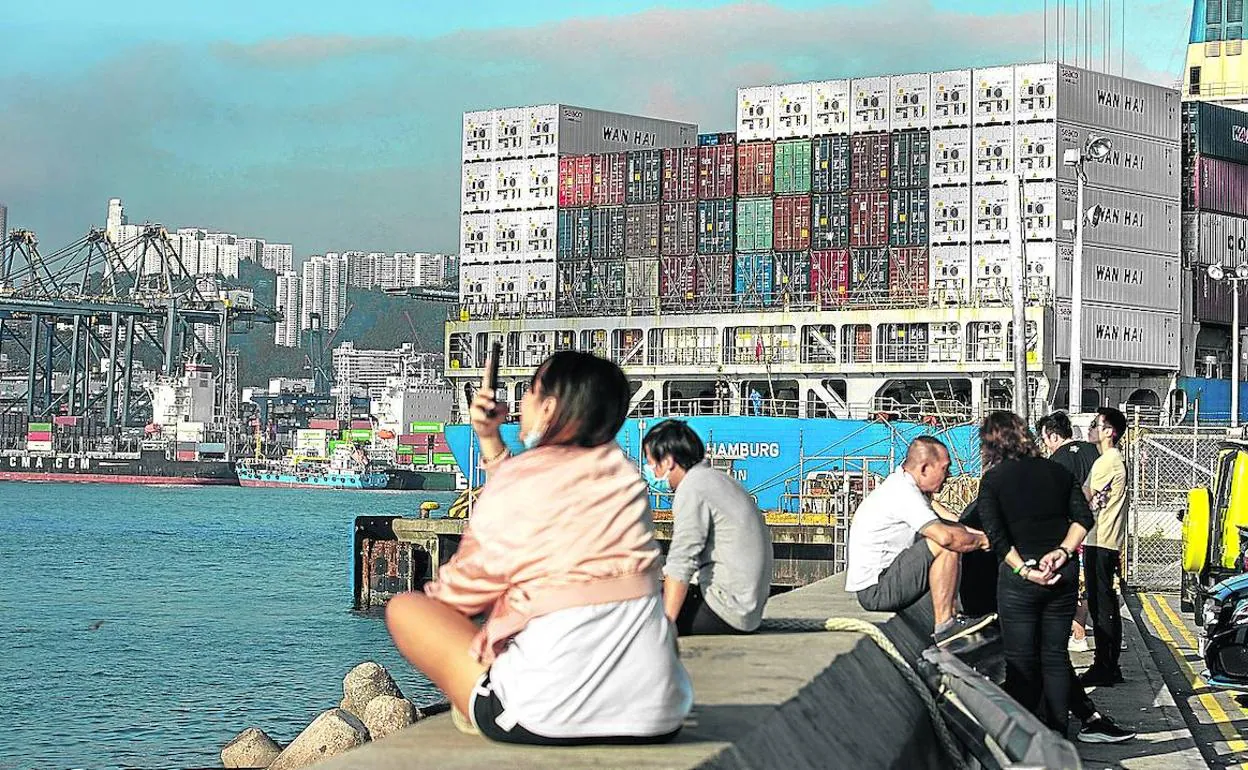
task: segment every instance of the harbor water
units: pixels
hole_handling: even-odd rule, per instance
[[[402,493],[194,487],[162,488],[99,485],[0,483],[0,692],[0,768],[178,768],[219,766],[219,749],[244,727],[259,726],[280,742],[289,741],[320,712],[339,703],[342,677],[354,664],[372,659],[389,668],[405,694],[420,705],[440,700],[439,693],[397,655],[380,616],[351,613],[353,519],[358,515],[413,515],[424,500],[436,500],[445,512],[456,493]]]

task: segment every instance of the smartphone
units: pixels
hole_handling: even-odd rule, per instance
[[[498,379],[498,373],[501,355],[501,343],[496,341],[492,343],[487,359],[481,382],[481,387],[490,389],[495,392],[497,399],[497,392],[499,384]],[[494,410],[489,410],[488,416],[494,417]]]

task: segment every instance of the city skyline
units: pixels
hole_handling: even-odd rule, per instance
[[[410,8],[396,2],[382,2],[346,19],[314,6],[290,14],[231,1],[222,7],[158,8],[149,0],[128,0],[105,10],[80,2],[23,5],[6,16],[10,42],[0,52],[0,195],[10,207],[10,225],[34,229],[48,249],[72,242],[98,221],[98,201],[116,196],[169,222],[219,225],[223,231],[268,233],[272,239],[295,244],[298,258],[343,247],[368,251],[456,251],[460,119],[463,111],[487,106],[561,102],[696,122],[710,132],[732,127],[734,87],[772,82],[993,64],[1044,57],[1043,1],[1023,0],[1001,12],[984,0],[899,0],[823,4],[800,0],[748,4],[692,0],[663,4],[631,0],[583,14],[584,6],[548,0],[519,7],[492,0],[471,7]],[[1125,55],[1119,58],[1122,4],[1113,19],[1114,65],[1141,79],[1173,84],[1181,66],[1189,3],[1137,3],[1128,7]],[[1049,3],[1048,55],[1055,54],[1055,3]],[[695,45],[703,32],[715,45]]]

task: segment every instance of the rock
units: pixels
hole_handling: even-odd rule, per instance
[[[377,740],[413,724],[418,718],[418,712],[408,700],[387,695],[380,695],[370,701],[365,710],[363,722],[369,731],[372,740]]]
[[[385,668],[374,662],[369,661],[358,665],[345,676],[343,682],[343,698],[339,707],[362,720],[368,703],[374,698],[381,695],[388,695],[398,698],[404,697]]]
[[[341,709],[331,709],[321,714],[283,750],[270,766],[268,770],[297,770],[345,752],[369,741],[368,729],[353,715]]]
[[[259,728],[247,728],[227,744],[221,751],[221,760],[224,768],[268,768],[282,751],[282,747]]]

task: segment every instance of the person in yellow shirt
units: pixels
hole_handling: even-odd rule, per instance
[[[1094,662],[1080,678],[1080,684],[1086,687],[1110,687],[1123,681],[1119,661],[1122,637],[1121,603],[1114,582],[1120,571],[1120,555],[1125,545],[1125,519],[1127,511],[1127,474],[1124,460],[1118,446],[1126,431],[1127,421],[1122,412],[1112,407],[1098,408],[1096,423],[1100,455],[1093,465],[1084,489],[1095,517],[1095,523],[1084,541],[1084,573],[1090,611],[1093,621],[1095,645]]]

